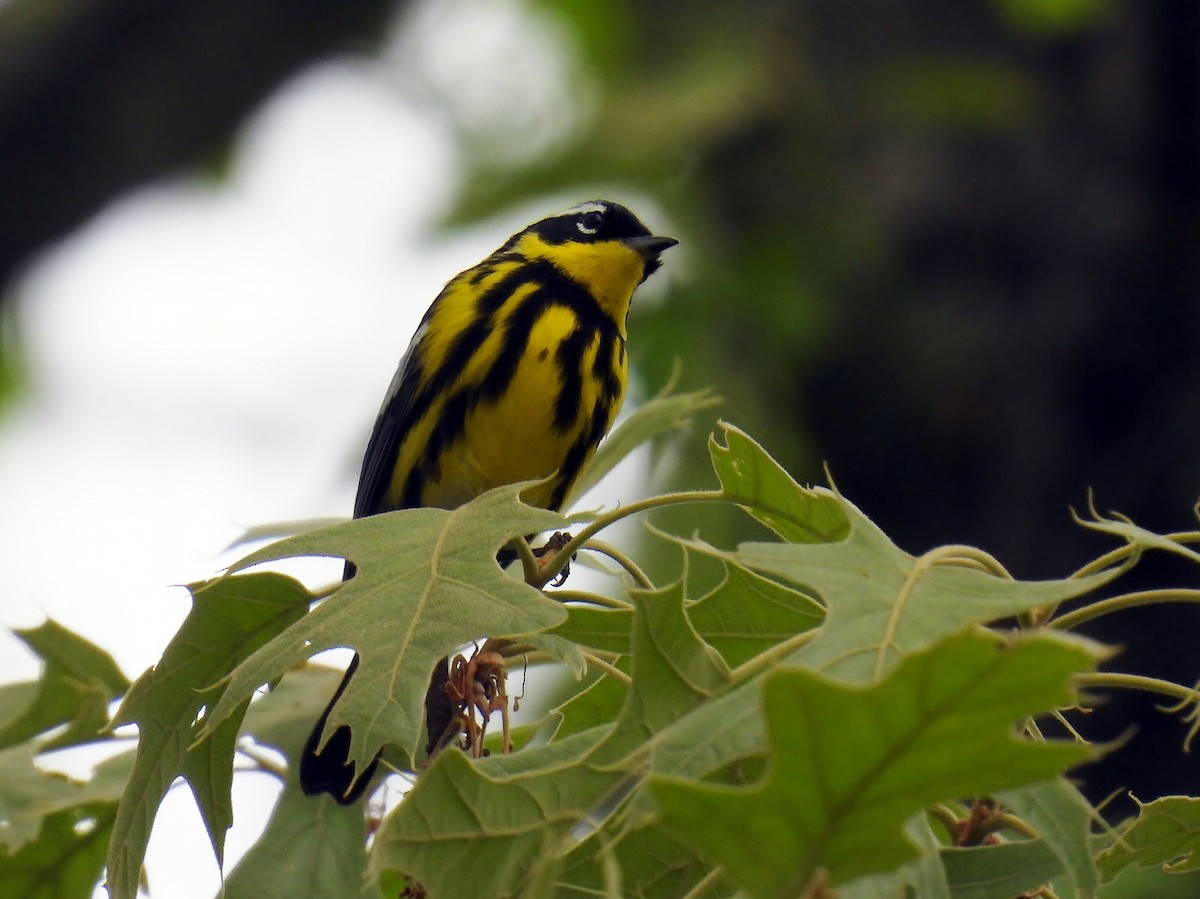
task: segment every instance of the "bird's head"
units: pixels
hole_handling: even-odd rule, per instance
[[[503,249],[516,252],[528,258],[546,260],[587,290],[623,330],[633,290],[662,265],[658,254],[678,243],[676,239],[655,235],[626,207],[608,200],[594,200],[579,204],[557,215],[540,220],[515,235]]]

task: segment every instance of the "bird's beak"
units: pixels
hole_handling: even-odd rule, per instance
[[[647,262],[656,260],[659,254],[665,250],[678,244],[678,240],[669,237],[655,236],[640,236],[625,239],[625,244],[639,253]]]

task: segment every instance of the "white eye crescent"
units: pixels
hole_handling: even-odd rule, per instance
[[[602,212],[594,210],[586,213],[577,223],[578,230],[586,235],[594,235],[599,231],[604,222],[604,217]]]

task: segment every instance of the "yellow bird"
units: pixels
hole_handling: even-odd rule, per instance
[[[546,480],[525,501],[557,510],[621,408],[627,382],[627,318],[635,289],[660,266],[659,253],[677,244],[674,238],[655,236],[629,209],[610,201],[595,199],[539,221],[515,234],[483,261],[452,278],[427,310],[388,390],[365,453],[354,510],[354,518],[411,507],[454,508],[495,487],[530,480]],[[325,739],[326,721],[358,666],[357,655],[306,743],[300,763],[300,783],[306,794],[328,793],[345,805],[357,800],[371,781],[379,756],[359,775],[347,758],[351,729],[341,726]]]

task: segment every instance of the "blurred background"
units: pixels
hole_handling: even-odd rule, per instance
[[[654,393],[680,360],[683,388],[709,386],[726,399],[720,414],[752,433],[802,482],[823,482],[826,463],[840,489],[910,553],[948,542],[981,545],[1022,578],[1064,576],[1109,546],[1070,521],[1089,499],[1158,531],[1195,530],[1200,470],[1200,5],[1186,0],[913,0],[908,3],[762,0],[410,0],[152,2],[145,0],[0,0],[0,624],[31,627],[48,614],[113,651],[131,677],[154,662],[188,607],[176,584],[216,572],[222,548],[255,523],[349,513],[360,454],[384,388],[417,320],[442,283],[528,221],[597,195],[628,202],[655,230],[683,241],[636,304],[629,329],[639,394]],[[1144,697],[1119,695],[1078,723],[1087,736],[1130,744],[1080,775],[1093,800],[1123,788],[1143,797],[1200,790],[1200,764],[1181,749],[1185,728]],[[1200,677],[1200,610],[1161,606],[1103,621],[1090,633],[1126,649],[1109,667],[1191,683]],[[709,484],[702,431],[654,471],[673,486]],[[1138,573],[1138,585],[1198,586],[1196,567],[1156,560]],[[2,677],[31,677],[37,666],[6,637]],[[701,533],[715,543],[738,540],[740,521],[701,520]]]

